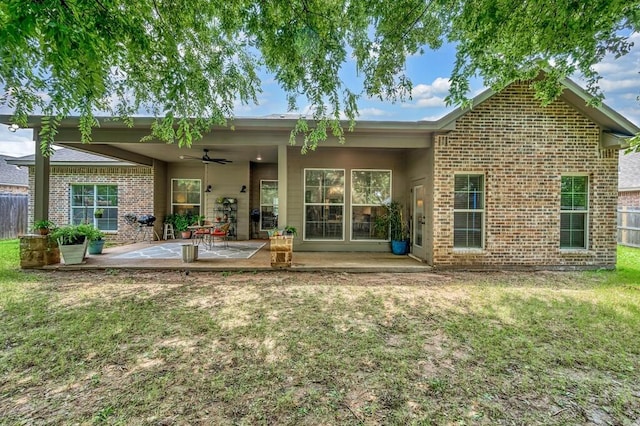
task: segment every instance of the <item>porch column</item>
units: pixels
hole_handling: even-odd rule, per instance
[[[34,181],[34,221],[49,219],[49,192],[50,164],[50,158],[43,155],[40,146],[39,129],[34,127],[35,158]]]
[[[287,145],[279,145],[278,148],[278,228],[283,228],[287,223],[287,178]]]

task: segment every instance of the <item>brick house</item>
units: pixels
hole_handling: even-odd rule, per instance
[[[71,223],[91,223],[103,230],[109,239],[115,241],[126,241],[130,236],[123,215],[129,212],[137,215],[148,214],[153,211],[153,198],[146,195],[153,193],[153,177],[152,168],[66,148],[58,149],[50,158],[49,193],[49,220],[59,225]],[[33,223],[34,214],[35,154],[10,160],[10,164],[22,167],[28,175],[28,187],[30,198],[28,213],[29,223]],[[100,219],[94,217],[93,211],[100,208],[105,211]]]
[[[630,153],[626,155],[624,151],[620,151],[619,164],[618,195],[618,207],[623,208],[640,210],[640,153]]]
[[[27,171],[7,162],[16,159],[16,157],[0,155],[0,193],[5,194],[28,194],[28,175]]]
[[[298,251],[389,251],[389,238],[374,227],[384,202],[394,200],[402,204],[409,229],[411,255],[435,267],[510,268],[613,268],[616,261],[616,218],[618,150],[625,140],[640,129],[604,104],[596,108],[587,106],[588,94],[568,80],[560,98],[544,108],[526,83],[515,83],[498,93],[487,91],[476,98],[472,109],[458,109],[436,121],[400,122],[360,121],[343,146],[330,138],[311,153],[301,155],[299,147],[289,145],[289,134],[296,120],[284,118],[234,118],[232,128],[216,128],[188,149],[160,142],[138,143],[149,131],[153,118],[136,118],[134,128],[106,119],[94,132],[92,144],[80,144],[76,118],[64,121],[55,143],[150,167],[154,189],[144,196],[153,198],[153,213],[158,217],[184,208],[214,219],[221,199],[236,200],[238,239],[260,237],[274,223],[292,225],[299,230],[294,249]],[[29,125],[37,129],[40,117],[33,117]],[[40,158],[40,163],[46,172],[46,159]],[[232,160],[214,162],[210,158]]]

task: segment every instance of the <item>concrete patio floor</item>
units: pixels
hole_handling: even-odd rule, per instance
[[[162,270],[219,271],[271,271],[278,270],[271,267],[270,258],[269,242],[265,240],[251,240],[255,242],[266,242],[264,246],[249,259],[225,259],[199,258],[196,262],[186,263],[179,259],[154,258],[144,259],[115,258],[122,254],[162,244],[168,241],[157,241],[152,243],[144,242],[104,248],[101,255],[88,255],[84,263],[76,265],[68,265],[60,264],[48,266],[44,269],[71,270],[105,270],[109,269]],[[312,272],[318,271],[349,272],[422,272],[430,271],[431,267],[408,256],[398,256],[391,253],[329,252],[302,252],[294,251],[291,271]]]

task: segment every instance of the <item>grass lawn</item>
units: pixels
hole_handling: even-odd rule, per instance
[[[117,272],[18,272],[17,241],[0,241],[0,424],[354,424],[599,424],[636,425],[640,415],[640,250],[620,247],[618,271],[585,272],[389,274],[315,274],[279,272],[254,274]]]

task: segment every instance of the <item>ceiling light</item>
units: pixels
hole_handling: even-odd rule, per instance
[[[20,128],[18,124],[14,123],[12,123],[12,124],[8,126],[9,131],[14,132],[15,132]]]

